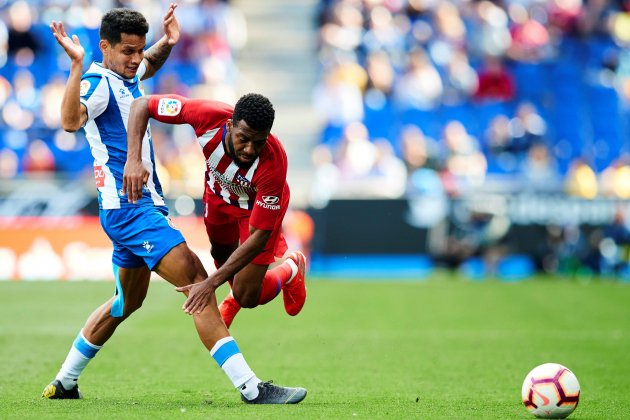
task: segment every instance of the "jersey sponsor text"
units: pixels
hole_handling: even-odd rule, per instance
[[[268,204],[260,200],[256,200],[256,205],[257,205],[265,209],[272,210],[280,210],[280,207],[282,207],[278,204]]]

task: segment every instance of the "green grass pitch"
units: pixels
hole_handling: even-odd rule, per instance
[[[164,282],[153,282],[144,306],[121,326],[80,378],[84,401],[53,401],[40,398],[42,389],[55,375],[76,334],[90,312],[113,292],[113,282],[0,282],[0,418],[182,418],[497,418],[533,418],[519,401],[522,381],[531,368],[545,362],[558,362],[572,369],[581,383],[581,402],[570,418],[630,419],[630,285],[601,281],[585,283],[544,278],[515,284],[505,284],[492,281],[473,283],[443,276],[427,281],[341,281],[333,279],[310,279],[308,304],[299,316],[292,318],[284,314],[281,297],[267,306],[240,312],[231,331],[252,368],[261,379],[306,387],[310,395],[298,406],[248,406],[241,403],[238,394],[198,340],[190,318],[181,311],[182,297]]]

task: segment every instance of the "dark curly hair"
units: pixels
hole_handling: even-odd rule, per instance
[[[142,36],[146,36],[149,29],[149,25],[144,16],[137,11],[125,8],[116,8],[108,11],[102,18],[100,30],[100,39],[107,40],[112,46],[118,44],[121,40],[121,33]]]
[[[241,97],[235,105],[233,116],[233,124],[236,125],[240,120],[244,120],[250,128],[256,131],[271,131],[275,116],[275,111],[269,99],[262,95],[253,93],[249,93]]]

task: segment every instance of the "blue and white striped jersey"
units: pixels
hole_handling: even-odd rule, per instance
[[[143,190],[143,197],[135,205],[128,202],[127,196],[121,194],[124,167],[127,155],[127,126],[131,103],[134,99],[143,95],[140,79],[147,70],[143,61],[134,79],[125,79],[95,61],[82,77],[80,88],[81,103],[87,107],[88,118],[85,128],[86,136],[90,144],[94,162],[94,171],[100,209],[115,209],[140,205],[165,205],[161,186],[155,170],[155,161],[149,126],[143,140],[142,151],[142,163],[149,172],[149,178]]]

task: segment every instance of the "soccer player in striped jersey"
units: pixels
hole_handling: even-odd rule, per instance
[[[282,221],[288,207],[290,194],[287,182],[287,156],[281,143],[271,130],[275,115],[274,108],[267,98],[258,94],[249,94],[240,98],[234,107],[218,101],[185,98],[177,95],[156,95],[135,99],[131,108],[129,130],[129,157],[124,175],[127,185],[131,187],[130,197],[140,199],[142,186],[150,175],[141,162],[142,137],[150,118],[170,124],[190,124],[194,129],[206,160],[204,204],[205,208],[205,225],[211,244],[211,251],[217,270],[204,282],[177,288],[190,293],[183,309],[191,315],[204,309],[213,298],[216,288],[228,281],[232,290],[219,307],[223,319],[228,328],[240,307],[251,308],[272,301],[282,290],[286,313],[293,316],[300,312],[306,299],[305,274],[305,256],[297,250],[272,269],[268,270],[269,265],[280,260],[287,251],[287,245],[281,232]]]
[[[187,246],[184,238],[171,222],[156,172],[150,128],[146,127],[141,135],[138,158],[148,175],[133,198],[128,195],[123,175],[127,154],[127,132],[131,102],[143,94],[140,80],[150,77],[162,66],[180,36],[179,25],[174,13],[177,4],[171,3],[163,21],[164,36],[145,52],[148,24],[142,14],[129,9],[112,9],[104,15],[101,24],[99,45],[103,55],[103,63],[93,63],[82,77],[84,50],[76,36],[68,37],[62,24],[53,22],[51,28],[55,38],[71,59],[71,69],[62,101],[62,127],[68,131],[76,131],[84,126],[94,159],[94,172],[99,201],[101,225],[113,244],[112,260],[116,284],[114,295],[92,313],[76,338],[56,378],[44,390],[42,396],[51,399],[71,399],[82,398],[78,386],[79,375],[124,320],[140,307],[147,293],[152,270],[177,287],[203,282],[208,276],[199,259]],[[194,323],[201,341],[241,394],[241,398],[247,403],[266,404],[299,403],[306,395],[304,388],[286,388],[259,380],[245,360],[222,320],[215,301],[194,315]]]

